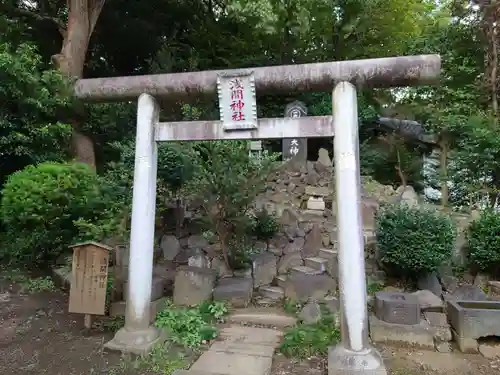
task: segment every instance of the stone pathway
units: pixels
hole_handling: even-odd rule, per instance
[[[271,371],[273,356],[283,334],[281,331],[265,328],[246,327],[238,325],[232,325],[220,331],[220,339],[212,344],[208,351],[202,354],[189,370],[177,370],[174,375],[260,375],[270,375]]]

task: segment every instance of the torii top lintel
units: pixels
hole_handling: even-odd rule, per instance
[[[439,55],[418,55],[371,59],[303,64],[249,68],[245,69],[178,73],[120,77],[85,79],[78,80],[75,85],[74,93],[77,98],[87,101],[101,102],[133,100],[143,93],[147,93],[161,99],[186,99],[209,95],[215,95],[217,91],[217,73],[235,73],[241,71],[254,71],[256,94],[284,92],[290,93],[311,91],[322,92],[330,92],[338,81],[346,81],[367,87],[395,87],[433,84],[438,81],[441,68],[441,60]]]

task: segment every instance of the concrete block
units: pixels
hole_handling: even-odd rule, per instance
[[[500,336],[500,301],[457,301],[449,300],[447,303],[447,309],[448,315],[452,328],[455,330],[459,337],[477,339],[481,337],[494,336]]]
[[[251,300],[252,296],[253,287],[253,283],[252,279],[244,278],[223,278],[225,279],[220,279],[218,285],[214,289],[213,296],[214,300],[227,301],[231,306],[236,307],[247,307]]]
[[[376,316],[371,316],[369,320],[370,335],[373,342],[392,343],[399,345],[404,344],[411,346],[416,346],[421,348],[434,350],[434,330],[426,321],[422,319],[419,324],[413,325],[397,324],[389,323],[379,320]]]
[[[412,325],[418,325],[420,321],[420,306],[417,297],[411,294],[404,293],[379,292],[375,294],[375,313],[378,319],[388,323]]]
[[[466,353],[471,353],[473,354],[478,353],[478,344],[477,340],[472,338],[462,337],[453,329],[451,330],[453,338],[453,339],[457,344],[458,347],[461,352]]]

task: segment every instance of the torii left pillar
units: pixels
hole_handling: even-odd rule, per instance
[[[155,98],[148,94],[141,94],[138,99],[134,178],[129,265],[128,278],[129,276],[126,304],[125,326],[118,331],[112,340],[105,344],[105,348],[138,354],[146,353],[161,340],[161,332],[150,323],[151,310],[150,312],[154,245],[157,163],[157,147],[154,134],[159,111]]]

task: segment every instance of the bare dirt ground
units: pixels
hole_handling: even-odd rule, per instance
[[[81,315],[67,313],[68,300],[66,294],[60,291],[35,293],[27,293],[16,283],[0,278],[0,375],[48,374],[53,375],[157,375],[170,374],[169,368],[179,367],[178,360],[182,360],[185,365],[189,364],[190,360],[171,357],[165,358],[164,353],[154,353],[147,364],[123,357],[119,354],[102,350],[102,344],[112,337],[112,332],[99,320],[90,334],[85,334]],[[455,352],[448,354],[392,348],[380,348],[392,375],[415,375],[419,374],[438,375],[500,375],[500,360],[491,360],[478,355],[465,356]],[[272,375],[322,375],[327,373],[326,358],[312,358],[306,361],[296,361],[277,354],[273,362]]]

